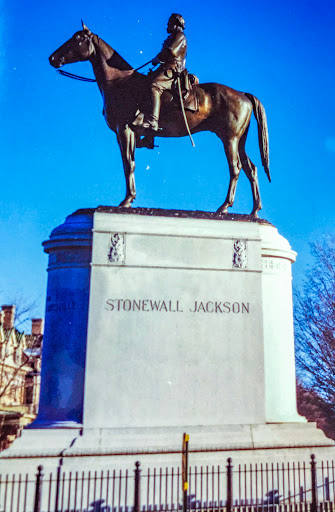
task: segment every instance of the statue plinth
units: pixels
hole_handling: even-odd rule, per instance
[[[100,455],[111,456],[113,466],[133,463],[136,457],[159,457],[164,466],[164,453],[179,452],[183,431],[191,435],[191,447],[200,461],[214,460],[225,451],[249,450],[248,457],[273,458],[280,447],[284,456],[291,445],[296,447],[295,457],[305,457],[311,446],[329,446],[333,443],[297,413],[295,378],[291,277],[291,265],[297,255],[273,225],[250,216],[226,216],[210,213],[100,207],[94,210],[80,210],[69,216],[64,224],[55,229],[44,246],[49,255],[49,279],[46,310],[40,410],[37,419],[23,437],[44,436],[52,452],[52,438],[67,439],[63,454],[75,457]],[[20,442],[15,442],[11,451],[19,449]]]

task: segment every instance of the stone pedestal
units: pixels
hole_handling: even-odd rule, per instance
[[[269,422],[304,421],[297,415],[296,404],[292,318],[291,265],[296,255],[273,226],[251,222],[205,219],[126,215],[100,211],[94,215],[94,226],[84,412],[84,428],[96,429],[241,424],[261,424]]]
[[[190,448],[197,452],[196,458],[210,463],[224,452],[249,459],[283,457],[304,458],[316,447],[329,447],[334,443],[296,413],[296,401],[291,278],[291,265],[296,255],[274,226],[247,216],[227,216],[198,212],[167,212],[162,210],[126,209],[100,207],[96,210],[82,210],[68,217],[65,223],[54,231],[44,246],[49,255],[49,277],[43,359],[41,404],[38,417],[31,427],[3,456],[8,457],[28,451],[27,443],[35,455],[50,458],[61,452],[71,465],[84,460],[88,466],[97,463],[97,456],[115,467],[131,464],[141,455],[147,464],[170,461],[179,456],[183,431],[190,434]]]

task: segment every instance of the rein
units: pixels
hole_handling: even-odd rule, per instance
[[[63,76],[71,78],[77,80],[85,82],[96,82],[96,80],[94,79],[89,78],[74,74],[61,70],[58,69],[57,72],[58,73]]]
[[[63,76],[74,79],[80,81],[86,82],[90,82],[92,83],[96,82],[96,79],[93,79],[70,73],[66,71],[58,69],[57,72],[58,73]],[[139,71],[137,70],[141,69],[150,63],[152,62],[150,61],[147,62],[133,71]]]

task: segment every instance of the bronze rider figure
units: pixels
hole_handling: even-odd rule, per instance
[[[179,14],[174,13],[170,16],[167,26],[167,31],[169,35],[162,45],[162,49],[152,61],[153,66],[160,64],[158,68],[153,72],[149,73],[148,77],[151,82],[151,91],[150,112],[145,112],[143,122],[139,125],[141,116],[138,116],[133,123],[134,128],[143,132],[158,132],[158,127],[162,94],[166,90],[171,90],[173,84],[179,74],[185,70],[187,47],[187,41],[184,33],[185,23],[184,18]]]

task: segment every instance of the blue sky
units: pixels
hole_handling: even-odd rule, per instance
[[[254,118],[247,142],[248,154],[258,167],[263,209],[259,215],[274,224],[299,254],[294,268],[294,282],[300,284],[310,260],[308,243],[320,239],[326,233],[334,233],[334,185],[335,181],[334,22],[335,6],[334,2],[298,1],[209,2],[187,1],[158,2],[154,9],[152,2],[122,2],[62,0],[52,3],[32,0],[28,3],[3,2],[0,19],[1,55],[0,73],[1,151],[2,169],[0,207],[0,299],[3,304],[19,293],[38,300],[36,314],[44,316],[47,259],[41,245],[55,226],[63,222],[67,215],[79,208],[118,204],[124,197],[124,180],[121,160],[115,136],[108,128],[101,115],[102,101],[96,85],[78,82],[58,76],[48,62],[48,56],[81,27],[81,19],[136,68],[157,54],[166,35],[166,22],[171,12],[180,12],[185,18],[189,48],[187,62],[188,69],[198,75],[201,82],[215,81],[256,95],[265,106],[269,127],[272,183],[268,183],[261,164]],[[140,148],[136,156],[137,199],[134,206],[214,211],[223,203],[228,185],[228,169],[222,145],[214,134],[195,135],[195,149],[187,138],[159,140],[159,148],[152,151]],[[248,179],[241,175],[232,212],[249,213],[253,207]],[[92,76],[90,63],[66,65],[66,71]]]

